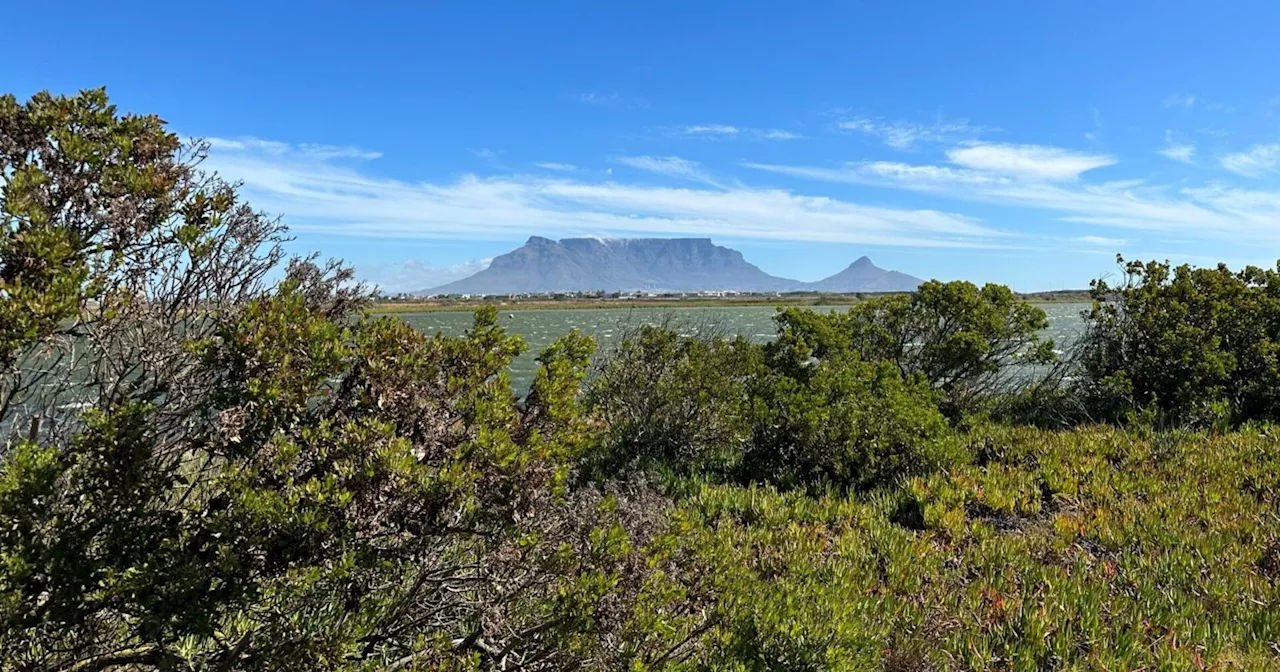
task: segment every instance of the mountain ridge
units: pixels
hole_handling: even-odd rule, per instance
[[[558,241],[533,235],[522,246],[494,258],[488,268],[462,279],[420,292],[428,294],[498,294],[591,291],[727,291],[772,292],[808,291],[837,292],[914,290],[922,280],[898,271],[879,269],[864,255],[840,272],[816,282],[805,282],[770,275],[745,259],[740,251],[714,244],[710,238],[566,238]]]

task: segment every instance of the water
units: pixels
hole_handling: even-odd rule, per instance
[[[512,363],[511,372],[514,386],[521,392],[527,390],[536,368],[535,355],[557,338],[575,328],[596,338],[599,351],[605,351],[627,324],[656,324],[669,317],[677,324],[695,325],[716,324],[724,333],[741,334],[756,342],[764,342],[774,337],[776,332],[772,318],[777,309],[767,306],[743,306],[739,307],[657,307],[545,310],[524,310],[500,313],[500,322],[509,332],[522,336],[531,349]],[[1077,303],[1047,303],[1039,305],[1049,315],[1050,325],[1044,335],[1062,346],[1073,342],[1081,325],[1080,314],[1089,304]],[[473,324],[471,312],[432,312],[399,314],[407,323],[429,334],[440,332],[452,336],[460,335]],[[847,309],[847,305],[812,308],[824,311]]]

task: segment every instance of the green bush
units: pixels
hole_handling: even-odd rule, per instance
[[[729,339],[713,334],[694,335],[668,324],[642,326],[620,337],[618,344],[596,367],[586,394],[588,405],[606,427],[604,442],[592,459],[591,469],[613,474],[643,466],[675,469],[679,472],[723,473],[737,460],[749,435],[748,383],[760,370],[760,348],[740,337]]]
[[[889,362],[865,362],[846,350],[822,360],[814,359],[793,320],[821,316],[817,313],[792,311],[779,321],[783,328],[776,342],[766,347],[715,336],[688,336],[664,327],[643,327],[602,362],[587,394],[590,406],[607,428],[605,443],[590,463],[597,471],[603,464],[616,474],[636,467],[791,486],[828,485],[861,489],[887,485],[904,476],[928,472],[961,459],[953,434],[937,406],[940,396],[918,376],[906,378]]]
[[[1117,260],[1123,264],[1123,280],[1117,287],[1100,280],[1093,284],[1094,305],[1087,315],[1087,329],[1082,342],[1082,385],[1095,415],[1115,421],[1145,416],[1158,423],[1176,425],[1209,426],[1248,420],[1280,418],[1280,272],[1252,267],[1233,273],[1224,264],[1214,268],[1171,267],[1166,263]]]
[[[846,353],[808,366],[801,375],[790,375],[784,366],[758,378],[753,385],[753,432],[739,471],[742,480],[792,485],[829,485],[862,489],[891,485],[906,476],[926,473],[964,460],[950,427],[936,406],[936,395],[918,378],[904,380],[896,368],[887,362],[864,362]]]
[[[1040,339],[1038,332],[1048,326],[1044,310],[1019,299],[1007,286],[989,284],[979,288],[971,283],[930,281],[923,283],[915,293],[862,300],[845,313],[819,313],[790,308],[779,315],[780,329],[821,359],[847,352],[856,353],[862,360],[891,362],[904,378],[920,374],[934,390],[941,392],[945,409],[963,412],[982,398],[1009,391],[1019,382],[1014,364],[1045,364],[1054,361],[1053,342]]]

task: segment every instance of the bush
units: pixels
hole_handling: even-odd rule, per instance
[[[903,476],[924,473],[961,459],[951,432],[937,405],[939,397],[919,376],[906,379],[888,362],[865,362],[849,351],[816,361],[790,321],[782,320],[783,330],[775,344],[765,347],[715,336],[686,336],[664,327],[643,327],[631,338],[624,339],[599,367],[588,394],[590,405],[607,427],[607,440],[591,463],[614,473],[638,467],[735,479],[741,482],[771,482],[790,487],[826,484],[844,488],[868,488],[891,484]],[[790,318],[799,319],[818,314],[793,311]]]
[[[968,282],[924,282],[915,293],[882,297],[859,302],[846,313],[820,313],[795,309],[783,311],[778,318],[781,331],[809,350],[813,357],[823,359],[852,351],[865,361],[884,361],[893,364],[904,378],[921,375],[931,388],[941,393],[944,409],[952,413],[967,410],[984,397],[1009,391],[1020,383],[1014,364],[1046,364],[1055,360],[1052,341],[1041,340],[1037,333],[1048,325],[1044,311],[1020,299],[1006,286],[989,284],[980,288]]]
[[[724,473],[737,459],[749,435],[747,386],[760,367],[760,348],[740,337],[729,339],[719,336],[711,328],[675,327],[669,319],[658,325],[644,325],[623,334],[615,348],[598,363],[587,392],[588,405],[607,428],[604,443],[591,459],[593,469],[610,474],[641,466],[670,468],[680,472]]]
[[[1145,413],[1161,424],[1204,426],[1255,419],[1280,418],[1280,272],[1252,267],[1233,273],[1224,264],[1212,269],[1194,269],[1186,265],[1171,268],[1167,263],[1126,262],[1118,257],[1123,267],[1123,282],[1115,287],[1101,280],[1093,282],[1094,305],[1086,316],[1087,326],[1082,345],[1083,386],[1093,412],[1104,419],[1121,420]]]
[[[786,486],[827,484],[861,489],[890,485],[907,476],[922,474],[963,461],[952,431],[937,407],[938,395],[919,377],[904,378],[890,362],[865,362],[849,351],[819,360],[801,360],[786,321],[777,342],[769,347],[770,370],[752,382],[753,432],[739,472],[742,480],[775,482]]]

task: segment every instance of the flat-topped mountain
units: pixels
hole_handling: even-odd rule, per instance
[[[901,273],[878,269],[865,256],[840,273],[815,283],[807,283],[770,275],[747,261],[739,251],[713,244],[709,238],[631,239],[571,238],[557,241],[535,236],[519,248],[494,258],[489,267],[469,277],[425,291],[434,294],[499,294],[589,291],[692,291],[725,290],[756,292],[818,291],[839,292],[876,291],[907,291],[915,289],[920,280]]]

